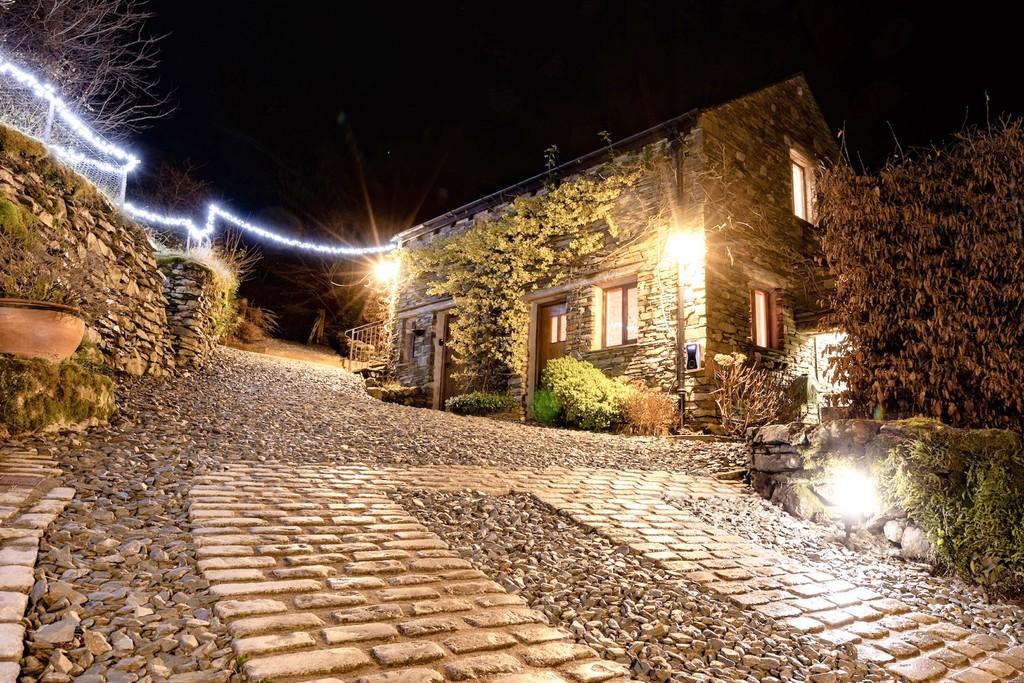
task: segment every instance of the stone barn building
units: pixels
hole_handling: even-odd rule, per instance
[[[592,261],[525,295],[530,312],[525,376],[509,378],[508,391],[528,404],[547,361],[568,354],[588,360],[609,375],[638,380],[679,396],[684,420],[697,425],[716,421],[712,367],[714,355],[738,352],[785,375],[814,419],[820,395],[829,392],[823,350],[832,335],[818,327],[827,290],[814,233],[813,187],[819,162],[837,156],[835,141],[802,75],[795,77],[719,105],[690,112],[538,176],[405,230],[397,238],[401,250],[413,250],[468,230],[496,214],[517,196],[542,192],[554,175],[561,179],[584,173],[610,157],[642,154],[656,162],[617,202],[613,213],[618,232]],[[428,281],[406,279],[397,286],[394,335],[397,378],[404,385],[424,388],[434,408],[461,391],[455,371],[458,362],[445,344],[453,317],[459,314],[458,301],[428,295]]]

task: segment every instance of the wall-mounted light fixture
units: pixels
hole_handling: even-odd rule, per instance
[[[676,229],[671,232],[667,239],[665,248],[667,257],[679,263],[682,269],[689,270],[702,261],[705,253],[704,236],[702,231],[697,231]]]
[[[400,265],[398,259],[388,258],[384,258],[377,261],[373,267],[373,276],[380,284],[390,284],[396,280],[399,272]]]

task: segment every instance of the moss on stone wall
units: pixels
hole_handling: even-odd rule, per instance
[[[1024,498],[1024,443],[1020,434],[1011,431],[994,429],[969,430],[952,428],[930,419],[913,418],[891,424],[907,437],[891,450],[883,466],[880,481],[885,499],[900,508],[927,533],[940,562],[957,573],[982,585],[1015,594],[1024,594]]]
[[[49,280],[67,283],[64,272],[76,273],[69,288],[83,300],[75,304],[82,310],[88,326],[86,338],[96,340],[107,365],[127,374],[161,376],[175,366],[166,332],[167,323],[161,276],[156,268],[152,246],[142,228],[125,217],[91,183],[59,163],[42,144],[0,124],[0,241],[14,242],[16,246],[44,251],[66,271],[52,274]],[[14,296],[51,300],[46,296],[26,295],[32,288],[17,287]]]
[[[92,359],[96,356],[87,347],[76,356],[59,364],[39,359],[22,359],[4,354],[0,356],[0,437],[5,433],[16,434],[88,426],[106,422],[114,412],[114,382],[107,369]]]

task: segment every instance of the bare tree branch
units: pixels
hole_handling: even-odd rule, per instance
[[[161,90],[158,74],[160,36],[152,36],[145,27],[152,14],[146,0],[0,0],[0,45],[7,54],[29,67],[58,87],[63,97],[89,119],[102,134],[115,137],[122,136],[145,127],[149,121],[166,116],[172,111],[169,95]]]

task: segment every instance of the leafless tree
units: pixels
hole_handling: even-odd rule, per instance
[[[167,93],[161,93],[158,74],[160,36],[154,36],[147,29],[147,22],[153,15],[146,0],[0,0],[0,46],[9,57],[29,67],[58,87],[63,97],[85,115],[100,132],[115,137],[139,130],[149,121],[165,116],[172,110]]]

